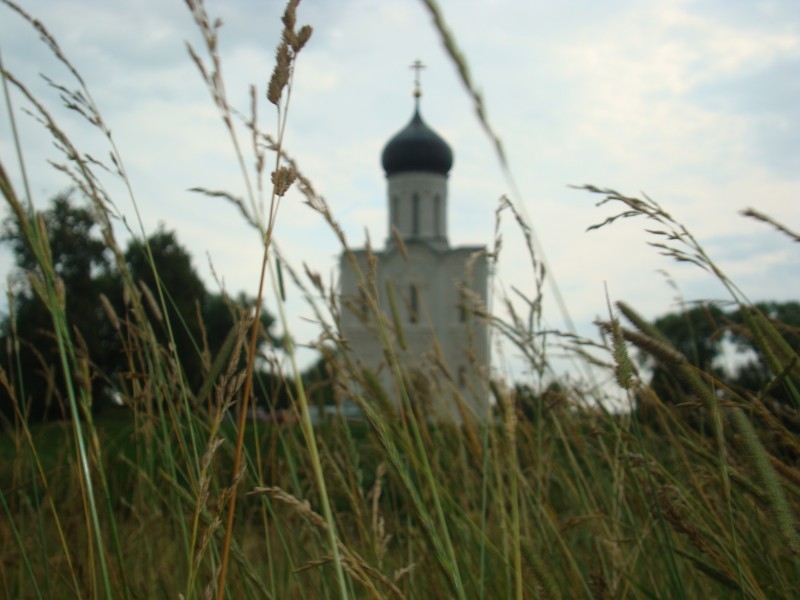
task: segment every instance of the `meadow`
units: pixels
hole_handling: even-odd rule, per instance
[[[458,425],[431,422],[412,403],[407,366],[394,361],[391,388],[354,361],[340,333],[337,293],[285,263],[282,278],[295,278],[319,313],[333,399],[356,401],[366,418],[358,423],[335,418],[314,427],[309,408],[315,397],[302,378],[290,336],[282,349],[291,368],[281,374],[292,394],[293,419],[260,421],[247,419],[262,328],[257,326],[264,293],[282,297],[271,240],[280,223],[279,199],[295,185],[346,246],[334,214],[302,171],[302,157],[288,157],[282,143],[289,119],[272,135],[227,103],[217,51],[219,31],[200,0],[186,0],[206,46],[190,52],[236,148],[251,197],[216,196],[237,206],[245,227],[256,227],[263,238],[262,274],[253,310],[240,314],[224,353],[203,358],[201,393],[189,383],[172,339],[185,322],[169,319],[170,289],[145,290],[131,276],[115,232],[114,203],[93,172],[101,167],[64,134],[49,110],[11,73],[3,71],[3,87],[22,97],[64,151],[64,171],[89,202],[126,291],[126,314],[104,307],[123,347],[128,365],[120,406],[93,412],[94,363],[67,317],[64,286],[54,265],[45,223],[30,203],[31,194],[12,185],[9,165],[0,164],[0,193],[36,259],[28,284],[49,312],[59,360],[44,375],[60,377],[71,420],[30,424],[24,419],[25,391],[18,385],[19,341],[12,336],[1,362],[0,383],[15,412],[0,431],[0,594],[9,598],[692,598],[794,598],[800,596],[800,469],[800,439],[784,415],[800,409],[800,360],[781,326],[753,305],[714,263],[691,233],[653,201],[587,185],[585,189],[624,217],[645,219],[660,249],[674,260],[693,262],[722,283],[744,317],[742,333],[753,340],[774,378],[760,391],[741,390],[694,365],[624,301],[608,306],[596,341],[560,336],[562,348],[604,372],[627,397],[627,410],[610,409],[603,389],[551,377],[538,301],[531,298],[528,314],[495,315],[478,305],[472,311],[526,357],[539,385],[522,389],[486,376],[474,393],[492,397],[493,410],[487,423],[468,418]],[[287,115],[294,66],[313,30],[296,22],[297,2],[289,1],[266,99],[278,115]],[[76,77],[62,94],[109,143],[109,168],[125,182],[124,160],[89,90],[49,32],[20,8],[20,21],[39,29],[45,43]],[[370,272],[362,272],[360,281],[387,358],[401,333],[391,318],[381,317]],[[463,57],[433,2],[430,11],[479,114],[483,106]],[[672,396],[651,386],[637,357],[645,357],[683,383]],[[771,396],[780,387],[792,401],[777,412]],[[544,274],[531,247],[532,272]],[[775,222],[780,236],[795,234]],[[243,140],[235,123],[249,131]]]

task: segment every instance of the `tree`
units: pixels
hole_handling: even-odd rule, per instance
[[[547,422],[552,419],[554,413],[558,414],[566,403],[567,395],[566,391],[560,383],[554,379],[540,392],[528,384],[520,383],[515,384],[511,392],[511,398],[519,417],[532,423],[537,423],[542,419]]]
[[[764,390],[769,386],[769,395],[776,401],[782,404],[799,408],[787,382],[770,387],[770,382],[781,373],[774,373],[766,359],[764,341],[756,339],[741,310],[737,310],[730,313],[731,329],[730,338],[740,352],[746,357],[732,374],[731,379],[734,385],[749,391]],[[783,303],[773,302],[763,302],[755,305],[755,309],[769,319],[790,350],[800,359],[800,302],[792,301]],[[795,364],[795,370],[800,367]]]
[[[689,362],[707,373],[722,376],[722,372],[717,368],[716,362],[723,350],[723,341],[726,329],[725,314],[718,306],[702,304],[678,313],[670,313],[655,320],[654,325],[676,350],[686,357]],[[651,386],[662,399],[683,398],[693,393],[688,383],[675,374],[675,370],[670,366],[654,361],[652,368]],[[644,357],[645,362],[650,359]]]
[[[187,381],[192,389],[197,389],[203,379],[201,312],[208,296],[205,286],[194,268],[189,253],[178,243],[175,233],[164,229],[163,225],[145,241],[131,240],[125,253],[125,260],[133,280],[156,304],[163,294],[166,311],[166,315],[160,313],[163,307],[158,307],[153,328],[160,344],[166,348],[173,344],[180,361]]]
[[[655,320],[654,325],[673,347],[686,357],[689,363],[703,372],[712,375],[730,389],[744,397],[757,397],[788,426],[796,428],[798,403],[796,382],[800,380],[797,372],[800,359],[800,302],[765,302],[746,309],[749,314],[744,314],[739,307],[726,312],[714,305],[700,305],[679,313],[672,313]],[[652,371],[650,385],[663,402],[686,403],[696,392],[689,383],[679,376],[674,366],[648,357],[643,360],[650,363]],[[768,319],[778,339],[768,340],[753,323],[753,315],[762,315]],[[773,352],[777,346],[783,347],[783,361],[770,363],[764,352]],[[782,364],[790,368],[787,373],[777,373],[771,365]],[[724,355],[728,366],[723,366],[720,360]]]
[[[19,395],[20,409],[28,413],[31,420],[67,416],[63,392],[64,378],[49,309],[35,293],[29,278],[42,280],[43,272],[26,234],[16,219],[8,218],[3,221],[0,240],[11,245],[17,268],[11,312],[0,321],[0,343],[6,348],[13,346],[13,332],[18,332],[19,351],[18,364],[11,355],[4,365]],[[112,333],[97,301],[101,293],[111,294],[116,282],[110,257],[99,234],[95,218],[89,208],[74,206],[71,193],[67,192],[54,197],[51,208],[41,214],[47,234],[53,269],[63,283],[65,294],[65,312],[75,344],[83,347],[82,351],[100,361],[101,368],[109,366],[104,360]],[[8,417],[14,413],[9,390],[3,390],[2,409]],[[92,380],[92,390],[99,392],[103,385],[99,380]]]
[[[178,241],[176,234],[161,227],[146,240],[131,240],[124,254],[126,273],[146,298],[151,316],[146,323],[139,323],[127,311],[123,290],[123,277],[104,243],[92,210],[74,203],[71,193],[54,197],[51,207],[41,213],[52,255],[53,269],[63,284],[66,300],[66,317],[74,347],[89,360],[93,409],[99,409],[111,396],[110,391],[121,384],[120,376],[149,379],[152,366],[137,350],[138,339],[152,329],[164,360],[176,365],[190,394],[212,387],[210,367],[224,350],[230,354],[232,332],[252,308],[255,302],[243,294],[234,299],[222,294],[209,293],[195,269],[190,254]],[[65,381],[49,309],[34,292],[28,277],[42,277],[41,268],[24,232],[16,220],[7,217],[2,226],[0,240],[10,246],[17,266],[15,291],[8,314],[0,319],[0,348],[19,348],[8,355],[2,366],[9,380],[9,388],[0,390],[0,410],[9,418],[15,417],[14,402],[30,420],[70,417],[64,401]],[[262,309],[260,344],[280,345],[280,341],[271,331],[275,319]],[[102,294],[120,318],[114,324],[100,300]]]

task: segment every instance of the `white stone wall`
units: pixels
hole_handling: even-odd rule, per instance
[[[488,411],[488,395],[485,386],[489,361],[489,350],[486,324],[482,319],[468,314],[462,322],[460,306],[463,302],[458,285],[463,282],[473,291],[485,306],[487,297],[487,259],[480,246],[439,250],[424,242],[406,239],[407,260],[396,247],[377,254],[377,285],[380,310],[391,320],[391,312],[387,291],[387,282],[391,280],[408,350],[402,353],[398,344],[392,345],[402,363],[418,370],[438,387],[428,395],[435,401],[429,409],[440,418],[459,421],[460,415],[453,397],[453,385],[457,386],[469,408],[479,419],[484,419]],[[346,305],[349,301],[358,307],[360,295],[357,278],[348,258],[344,254],[341,259],[342,329],[358,360],[378,372],[390,395],[397,398],[389,367],[375,330],[374,317],[366,326]],[[418,315],[415,321],[410,314],[412,284],[418,291]],[[356,258],[365,274],[367,270],[367,251],[356,251]],[[467,281],[467,264],[475,253],[482,253],[473,263],[471,278]],[[438,364],[436,355],[441,355],[443,364]],[[433,351],[437,342],[441,353]],[[444,373],[445,368],[450,374],[449,379]]]
[[[403,239],[412,239],[425,240],[438,249],[445,249],[447,245],[447,176],[422,172],[399,173],[388,178],[388,235],[387,246],[392,244],[392,226],[397,227]]]

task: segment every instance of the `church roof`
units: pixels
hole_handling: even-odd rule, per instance
[[[387,176],[406,172],[419,171],[447,175],[453,165],[453,154],[449,145],[421,119],[418,100],[413,117],[406,127],[396,134],[385,146],[382,155],[382,165]]]

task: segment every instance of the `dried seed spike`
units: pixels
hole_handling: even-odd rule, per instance
[[[271,178],[274,187],[274,191],[277,196],[283,197],[296,178],[296,173],[293,167],[289,166],[290,167],[280,167],[272,173]]]
[[[65,285],[61,277],[56,277],[54,284],[55,291],[56,295],[59,305],[62,309],[66,307],[66,292]]]
[[[39,299],[46,303],[46,294],[44,285],[41,279],[37,276],[35,272],[31,271],[27,271],[26,274],[27,281],[31,288]]]
[[[291,57],[288,45],[282,41],[279,45],[276,52],[276,63],[268,86],[267,99],[273,104],[278,105],[284,88],[287,84],[289,80],[291,65]]]
[[[686,357],[667,343],[663,342],[644,333],[622,329],[623,336],[627,340],[635,345],[639,348],[649,353],[658,359],[666,362],[681,365],[687,363]]]
[[[303,48],[310,38],[313,32],[313,28],[309,25],[304,25],[297,34],[292,44],[292,48],[296,55]]]
[[[109,319],[114,329],[119,332],[121,328],[119,320],[115,310],[106,295],[101,293],[100,298],[101,304]]]
[[[630,389],[633,384],[633,374],[634,370],[633,365],[628,355],[627,349],[623,339],[621,328],[617,318],[613,317],[609,323],[612,340],[612,352],[615,367],[614,370],[617,383],[622,389]]]
[[[140,279],[139,284],[141,290],[150,309],[155,317],[159,322],[163,322],[163,316],[159,306],[155,298],[150,289],[144,281]]]
[[[288,29],[284,29],[282,33],[282,44],[284,44],[288,47],[291,47],[294,52],[297,44],[298,38],[294,31]]]
[[[787,235],[796,242],[800,242],[800,234],[798,234],[769,216],[752,208],[748,208],[740,212],[743,216],[749,217],[767,224],[771,225],[779,231]],[[302,29],[300,33],[302,34]]]
[[[286,29],[293,32],[296,24],[296,9],[299,4],[299,0],[290,0],[287,4],[285,11],[282,17],[282,21]]]
[[[397,245],[404,259],[408,261],[408,252],[401,234],[397,228],[393,224],[391,233],[394,241]]]

